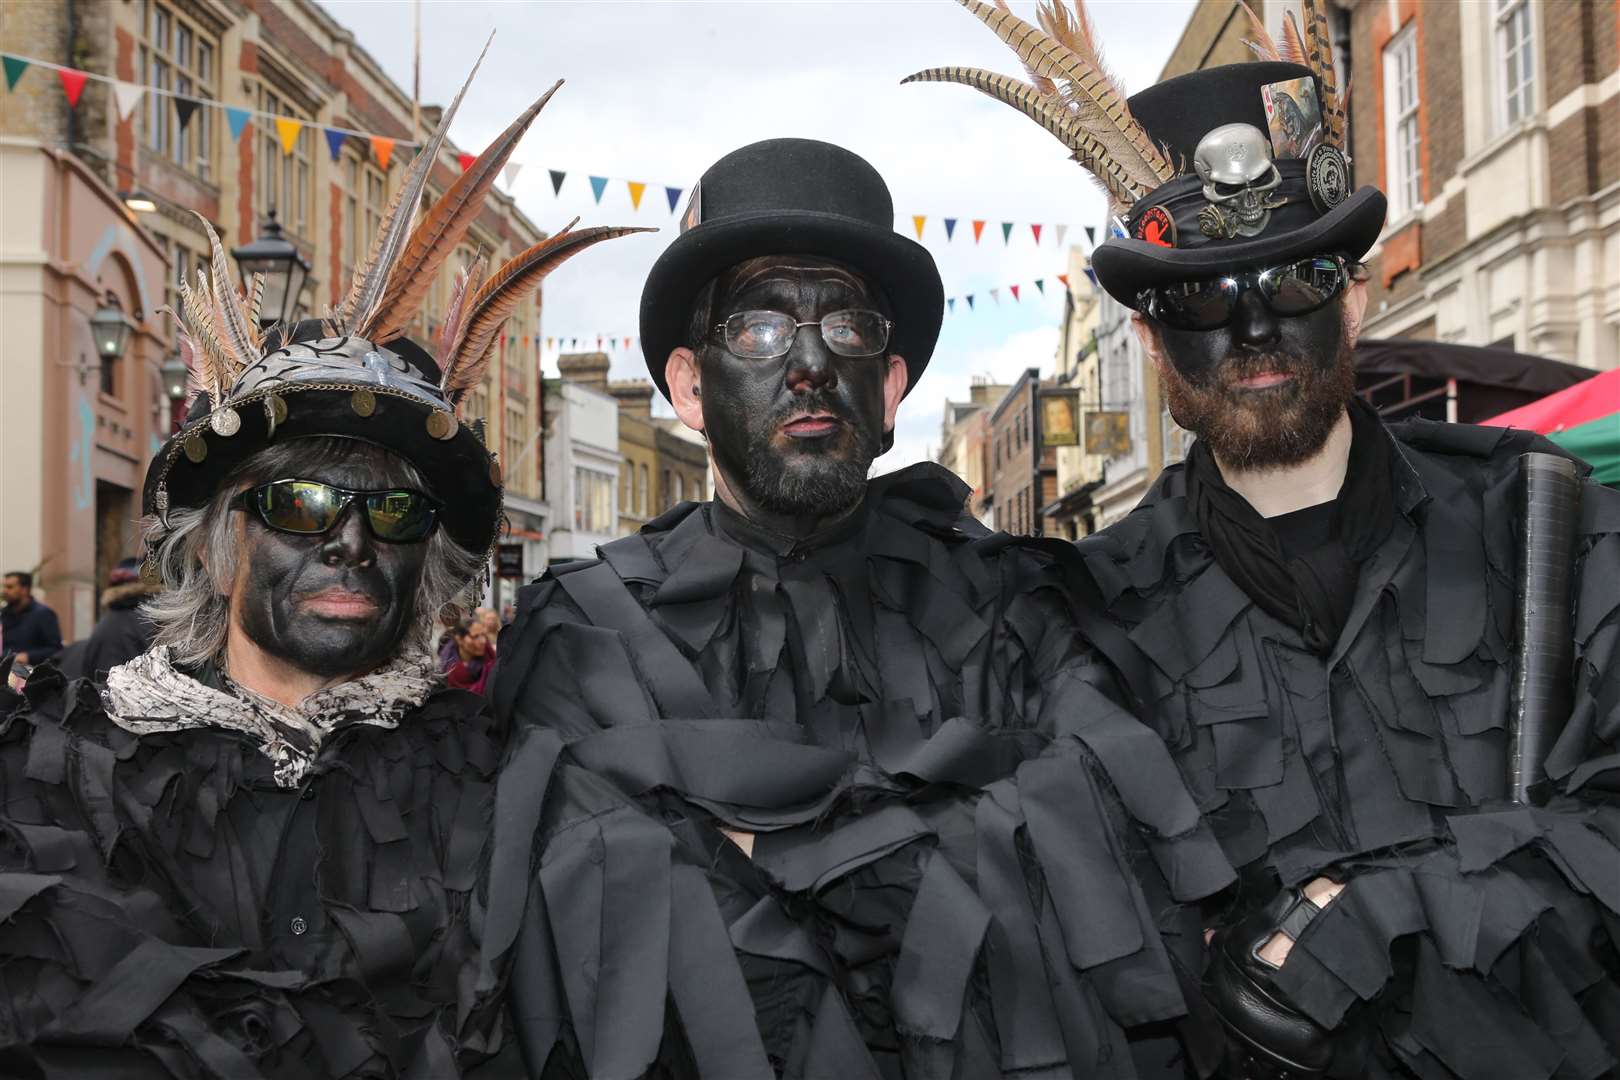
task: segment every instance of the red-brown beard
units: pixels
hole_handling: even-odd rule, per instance
[[[1320,368],[1303,357],[1283,352],[1260,353],[1226,359],[1205,386],[1194,386],[1167,363],[1157,365],[1172,419],[1208,445],[1222,463],[1246,470],[1283,468],[1308,460],[1321,449],[1355,391],[1353,343],[1347,328],[1342,334],[1333,366]],[[1237,390],[1235,382],[1268,372],[1289,374],[1293,379],[1275,388],[1262,390]]]

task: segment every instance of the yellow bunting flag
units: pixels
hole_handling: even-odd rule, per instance
[[[396,139],[373,135],[370,140],[373,152],[379,166],[386,171],[389,165]]]
[[[921,240],[926,220],[926,215],[913,215],[912,219],[918,240]]]
[[[293,152],[296,142],[303,127],[303,123],[295,119],[277,116],[274,121],[284,154],[289,155]]]
[[[647,185],[642,182],[627,181],[629,195],[634,209],[639,210],[639,205]]]

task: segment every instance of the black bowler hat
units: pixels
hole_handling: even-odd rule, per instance
[[[901,355],[908,365],[908,393],[931,358],[943,317],[943,287],[934,261],[925,248],[893,231],[893,201],[881,176],[866,160],[845,149],[822,141],[776,138],[752,144],[727,154],[705,172],[691,194],[677,237],[655,262],[643,290],[640,313],[641,344],[651,377],[667,398],[665,367],[671,350],[685,345],[695,300],[704,287],[724,271],[752,257],[788,254],[819,255],[852,267],[881,289],[890,306],[894,325],[888,353]]]
[[[1311,69],[1287,62],[1266,61],[1219,66],[1179,76],[1148,88],[1127,99],[1130,113],[1182,172],[1135,203],[1125,215],[1126,237],[1112,236],[1091,255],[1099,284],[1121,303],[1134,308],[1142,291],[1152,286],[1206,277],[1227,271],[1276,264],[1312,255],[1338,253],[1357,260],[1375,243],[1386,217],[1386,198],[1371,185],[1351,194],[1348,162],[1331,146],[1312,147],[1303,157],[1273,156],[1278,182],[1267,197],[1280,201],[1257,236],[1224,236],[1219,223],[1219,205],[1206,198],[1206,182],[1194,169],[1201,143],[1223,125],[1248,124],[1261,134],[1270,131],[1262,87],[1312,79]]]

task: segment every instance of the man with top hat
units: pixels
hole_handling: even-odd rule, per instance
[[[1159,372],[1173,417],[1198,439],[1125,520],[1078,545],[1103,607],[1088,619],[1141,717],[1158,731],[1238,874],[1238,883],[1202,908],[1207,948],[1179,953],[1201,972],[1202,995],[1232,1043],[1225,1076],[1603,1077],[1620,1062],[1620,713],[1620,499],[1550,444],[1530,433],[1417,420],[1388,424],[1355,393],[1353,351],[1367,300],[1361,260],[1383,227],[1385,198],[1372,186],[1352,191],[1326,22],[1311,1],[1304,5],[1307,65],[1268,60],[1191,72],[1123,99],[1064,15],[1043,11],[1043,30],[972,1],[966,5],[1019,51],[1037,85],[951,68],[924,74],[998,93],[1056,133],[1110,187],[1118,228],[1091,257],[1100,285],[1134,312],[1133,327]]]
[[[257,282],[240,293],[211,226],[212,270],[181,286],[180,339],[198,387],[185,423],[155,454],[145,488],[146,575],[164,586],[141,610],[156,633],[149,649],[98,678],[66,680],[51,662],[35,670],[20,693],[0,689],[0,1069],[5,1076],[447,1077],[482,1064],[507,1075],[519,1066],[502,1002],[505,947],[483,937],[480,873],[508,847],[527,859],[529,835],[492,833],[493,791],[505,735],[479,697],[445,687],[429,652],[439,610],[480,574],[501,526],[501,465],[457,407],[467,387],[479,383],[495,330],[552,265],[619,230],[564,231],[508,261],[490,289],[468,292],[464,270],[436,355],[402,335],[542,98],[410,226],[456,105],[418,155],[346,303],[331,320],[260,329]]]
[[[986,530],[964,511],[967,486],[932,463],[867,479],[934,347],[942,316],[942,284],[927,252],[893,231],[892,199],[880,175],[854,152],[822,142],[776,138],[728,153],[700,178],[678,236],[653,267],[643,292],[640,329],[652,378],[709,448],[716,498],[681,505],[588,561],[559,566],[522,592],[493,684],[496,714],[516,729],[497,803],[540,816],[538,859],[517,948],[510,999],[532,1076],[983,1078],[1030,1074],[1132,1076],[1127,1031],[1170,1028],[1185,1009],[1177,973],[1160,939],[1157,913],[1227,886],[1231,872],[1185,794],[1161,742],[1094,685],[1105,679],[1075,637],[1066,571],[1049,549]],[[491,874],[491,892],[504,894],[525,866]]]

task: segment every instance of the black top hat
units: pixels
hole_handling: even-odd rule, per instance
[[[1094,252],[1091,260],[1099,282],[1119,302],[1135,308],[1141,291],[1154,285],[1186,280],[1318,254],[1338,253],[1357,260],[1375,243],[1387,213],[1385,196],[1370,185],[1352,193],[1347,159],[1333,147],[1309,138],[1311,111],[1322,112],[1310,68],[1290,63],[1269,61],[1228,65],[1187,73],[1146,89],[1128,99],[1129,111],[1155,142],[1163,145],[1182,173],[1133,204],[1126,219],[1127,237],[1111,237]],[[1251,183],[1214,187],[1218,200],[1209,199],[1210,184],[1197,172],[1201,164],[1254,166],[1258,149],[1277,167]],[[1284,152],[1278,153],[1263,88],[1288,83],[1302,91],[1293,96],[1272,93],[1273,109],[1303,116],[1299,142],[1290,142],[1284,133]],[[1265,138],[1261,144],[1238,133],[1224,140],[1213,134],[1225,125],[1249,125]],[[1237,199],[1251,191],[1248,222],[1239,219]],[[1274,122],[1285,130],[1291,118]]]
[[[836,145],[806,139],[774,139],[751,144],[726,155],[705,172],[691,194],[678,236],[656,261],[644,286],[640,312],[642,348],[652,379],[667,398],[665,368],[670,351],[685,344],[694,301],[703,288],[726,269],[752,257],[780,254],[817,254],[849,265],[873,281],[888,299],[894,324],[889,351],[906,359],[910,392],[930,359],[943,317],[943,287],[933,259],[922,246],[894,232],[893,200],[880,174],[861,157]]]

